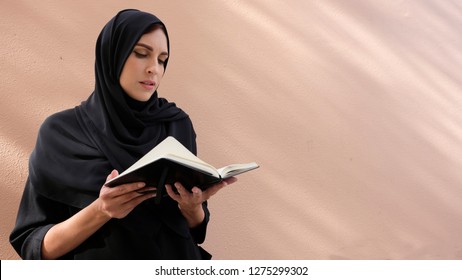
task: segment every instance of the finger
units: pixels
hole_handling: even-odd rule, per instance
[[[142,194],[152,192],[156,192],[157,190],[157,188],[155,187],[145,187],[143,188],[142,188],[138,190],[136,190],[136,192]]]
[[[172,186],[168,184],[166,184],[165,187],[166,190],[168,195],[173,199],[178,202],[181,198],[179,194],[176,194],[173,190]]]
[[[237,181],[237,178],[233,177],[232,177],[225,179],[219,183],[212,186],[205,190],[205,195],[209,198],[214,195],[220,190],[228,185],[233,183]]]
[[[208,199],[212,196],[216,194],[219,190],[223,188],[225,186],[221,183],[216,185],[215,185],[206,189],[204,192],[205,197]]]
[[[174,185],[181,197],[186,197],[190,195],[190,192],[184,188],[184,187],[180,182],[176,182]]]
[[[224,182],[228,185],[235,183],[238,179],[235,177],[230,177],[225,179],[221,182]]]
[[[156,192],[140,193],[134,192],[135,195],[134,196],[131,200],[127,201],[127,203],[131,203],[135,202],[137,204],[135,205],[140,204],[136,202],[141,202],[150,198],[155,197],[156,197],[157,193]]]
[[[136,182],[138,183],[133,183],[120,185],[112,188],[108,191],[108,194],[113,197],[116,197],[125,195],[132,192],[135,192],[145,187],[145,183],[143,182]]]
[[[117,170],[115,168],[107,177],[106,182],[107,182],[112,179],[118,176],[119,174]]]
[[[120,203],[124,204],[132,202],[131,201],[140,199],[142,197],[148,199],[148,198],[156,196],[156,192],[145,192],[145,193],[137,191],[132,191],[134,192],[130,192],[122,196],[116,197],[115,200],[118,200]]]
[[[154,193],[148,193],[144,194],[133,191],[123,195],[115,196],[110,193],[103,193],[100,197],[104,202],[105,200],[106,208],[113,213],[119,213],[127,211],[131,211],[129,208],[134,207],[143,201],[152,197],[154,197],[157,195]],[[114,190],[106,187],[110,192]]]
[[[137,206],[146,200],[152,198],[156,196],[156,194],[154,193],[149,193],[145,194],[139,194],[131,199],[121,204],[118,210],[118,211],[123,212],[127,212],[127,214],[131,211]]]
[[[193,200],[200,202],[202,202],[203,196],[202,190],[200,188],[196,187],[195,187],[190,191],[192,192]]]

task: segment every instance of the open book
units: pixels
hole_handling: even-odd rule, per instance
[[[173,137],[169,136],[155,147],[149,152],[118,176],[107,182],[106,185],[112,187],[122,184],[136,182],[144,182],[149,186],[157,186],[157,192],[156,200],[159,202],[165,184],[172,184],[179,181],[186,188],[190,190],[195,186],[199,187],[204,190],[209,186],[222,180],[260,167],[255,162],[240,164],[232,164],[218,169],[200,159],[191,152]]]

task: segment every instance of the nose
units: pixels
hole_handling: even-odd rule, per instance
[[[160,68],[163,67],[157,62],[156,62],[152,63],[152,64],[148,66],[146,70],[148,74],[158,74],[160,72]]]

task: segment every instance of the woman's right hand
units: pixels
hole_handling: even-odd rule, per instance
[[[156,188],[154,187],[145,186],[145,183],[139,182],[133,183],[125,184],[114,187],[109,187],[105,185],[101,188],[98,200],[98,209],[109,218],[123,218],[129,214],[134,208],[144,201],[148,199],[156,196]],[[119,174],[117,170],[113,170],[108,176],[106,182],[118,176]]]
[[[150,187],[145,187],[143,183],[133,183],[117,186],[112,188],[105,186],[102,187],[98,198],[89,205],[71,217],[51,227],[46,234],[42,243],[42,259],[55,259],[60,257],[69,252],[81,244],[112,218],[122,218],[126,216],[138,205],[142,202],[154,196],[156,188]],[[119,175],[115,169],[106,179],[109,180]]]

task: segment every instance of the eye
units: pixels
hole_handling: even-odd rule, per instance
[[[135,56],[138,58],[144,58],[148,56],[147,54],[141,53],[137,51],[134,51]]]
[[[160,54],[162,55],[158,56],[158,63],[161,65],[165,65],[166,61],[168,60],[168,56],[164,54]]]

